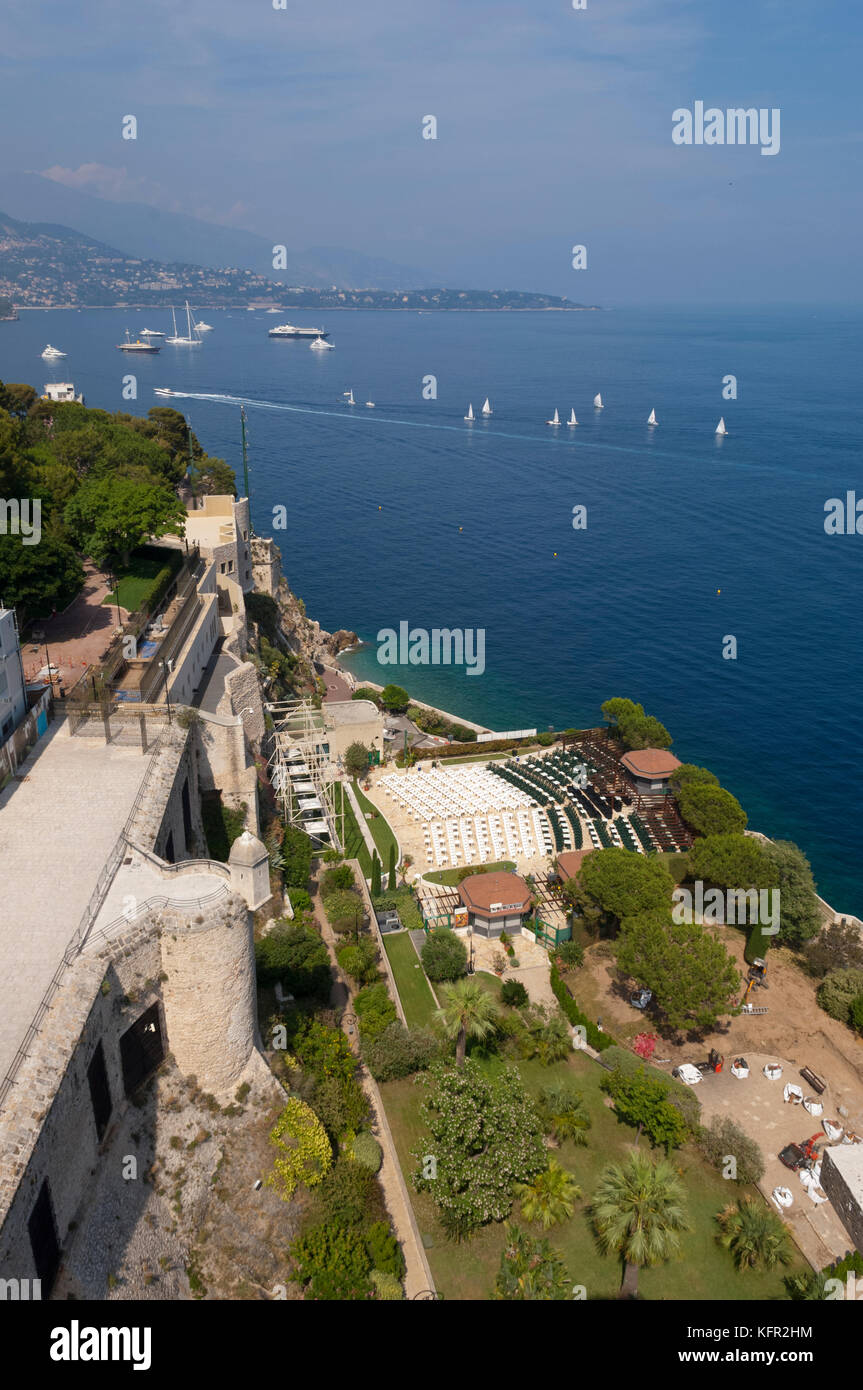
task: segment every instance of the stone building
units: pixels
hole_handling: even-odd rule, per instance
[[[863,1143],[835,1145],[825,1148],[822,1161],[821,1184],[839,1218],[857,1250],[863,1254]]]

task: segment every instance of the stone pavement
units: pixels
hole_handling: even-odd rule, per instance
[[[522,983],[527,991],[531,1003],[557,1007],[557,1003],[550,984],[550,961],[545,949],[527,936],[520,935],[510,938],[520,966],[512,968],[507,957],[507,966],[501,981],[517,980]],[[494,974],[493,957],[504,950],[497,940],[490,940],[475,934],[471,938],[473,944],[475,967]]]
[[[74,933],[133,804],[149,762],[137,747],[106,745],[100,740],[69,736],[67,723],[55,721],[18,770],[18,776],[0,794],[0,1079],[5,1074]]]

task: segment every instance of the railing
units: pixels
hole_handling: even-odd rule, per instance
[[[91,947],[94,943],[105,941],[122,926],[130,926],[139,918],[154,910],[173,909],[183,910],[200,909],[228,897],[229,891],[227,885],[221,885],[211,893],[198,898],[177,899],[162,895],[156,895],[144,901],[130,914],[122,914],[88,937],[86,942]]]

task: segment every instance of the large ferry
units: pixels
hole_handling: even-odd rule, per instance
[[[324,329],[316,328],[297,327],[289,323],[277,326],[268,331],[268,336],[275,338],[310,339],[320,338],[325,339],[330,335]]]

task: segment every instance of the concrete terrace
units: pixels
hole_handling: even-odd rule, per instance
[[[5,1075],[88,904],[102,870],[123,827],[145,775],[149,760],[138,747],[106,745],[100,740],[69,736],[67,723],[55,722],[19,769],[20,780],[13,780],[0,794],[0,1078]]]

